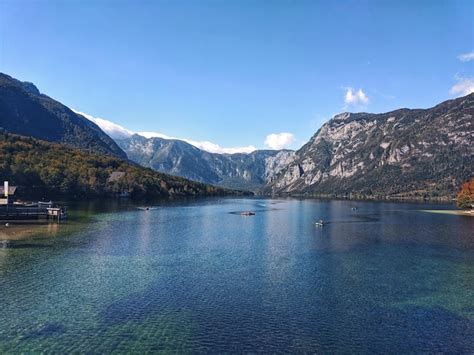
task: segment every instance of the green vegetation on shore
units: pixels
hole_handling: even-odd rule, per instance
[[[156,172],[150,169],[141,167],[130,162],[111,156],[94,154],[63,145],[51,143],[28,137],[20,136],[0,131],[0,181],[9,180],[12,185],[18,185],[20,194],[67,195],[113,196],[124,192],[133,197],[156,197],[206,195],[221,195],[231,193],[231,191]],[[108,182],[110,174],[116,171],[125,172],[124,176],[116,181]]]

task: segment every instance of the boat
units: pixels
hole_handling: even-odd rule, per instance
[[[241,212],[240,215],[243,216],[254,216],[255,214],[255,212],[249,211],[243,211],[245,212]]]
[[[322,220],[321,220],[317,222],[316,221],[315,226],[320,227],[322,227],[327,224],[327,223]]]

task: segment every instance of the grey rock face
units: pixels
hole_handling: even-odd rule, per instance
[[[292,160],[265,188],[266,192],[330,194],[344,195],[348,194],[408,196],[452,196],[457,190],[462,182],[468,180],[473,173],[474,139],[474,93],[465,97],[445,102],[430,109],[422,110],[402,109],[382,114],[356,113],[345,113],[338,115],[322,126],[306,145],[296,152]]]
[[[129,138],[115,140],[118,144],[127,154],[130,159],[141,165],[152,168],[158,171],[191,179],[196,181],[223,186],[236,189],[257,190],[273,180],[276,175],[289,163],[294,155],[294,152],[286,150],[279,151],[265,150],[260,150],[247,154],[242,153],[232,154],[220,154],[210,153],[199,149],[183,141],[158,138],[152,138],[148,139],[139,135],[134,135]]]
[[[157,138],[147,139],[137,135],[117,141],[119,145],[133,161],[156,170],[202,182],[233,188],[274,193],[300,193],[342,195],[355,194],[367,196],[421,197],[452,197],[462,182],[468,180],[473,173],[474,139],[474,93],[465,97],[448,101],[430,109],[422,110],[402,109],[382,114],[360,113],[345,113],[338,115],[322,126],[306,145],[296,152],[285,150],[280,151],[262,150],[246,154],[215,154],[203,151],[183,141]]]

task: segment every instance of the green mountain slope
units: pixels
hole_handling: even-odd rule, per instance
[[[11,184],[20,186],[19,190],[26,195],[31,194],[46,196],[59,194],[70,195],[113,196],[123,192],[129,193],[133,197],[166,197],[173,196],[220,195],[234,193],[227,190],[160,173],[148,168],[144,168],[124,160],[108,155],[99,155],[57,144],[46,142],[34,138],[20,136],[0,131],[0,181],[9,180]],[[109,177],[114,171],[126,174],[116,181],[110,182]]]

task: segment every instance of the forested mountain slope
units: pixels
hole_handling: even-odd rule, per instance
[[[60,194],[69,196],[80,195],[103,196],[113,196],[123,193],[129,194],[133,197],[163,197],[176,196],[215,195],[230,194],[235,192],[157,172],[151,169],[142,167],[116,157],[108,155],[99,155],[61,145],[39,140],[31,137],[24,137],[0,131],[0,181],[8,180],[13,185],[19,185],[19,193],[46,196]],[[109,179],[114,172],[118,174],[118,179]]]
[[[65,144],[78,148],[101,154],[109,154],[126,159],[126,155],[109,136],[104,133],[97,125],[80,115],[75,113],[63,104],[41,93],[32,83],[20,81],[0,72],[0,127],[9,132],[53,142]]]

